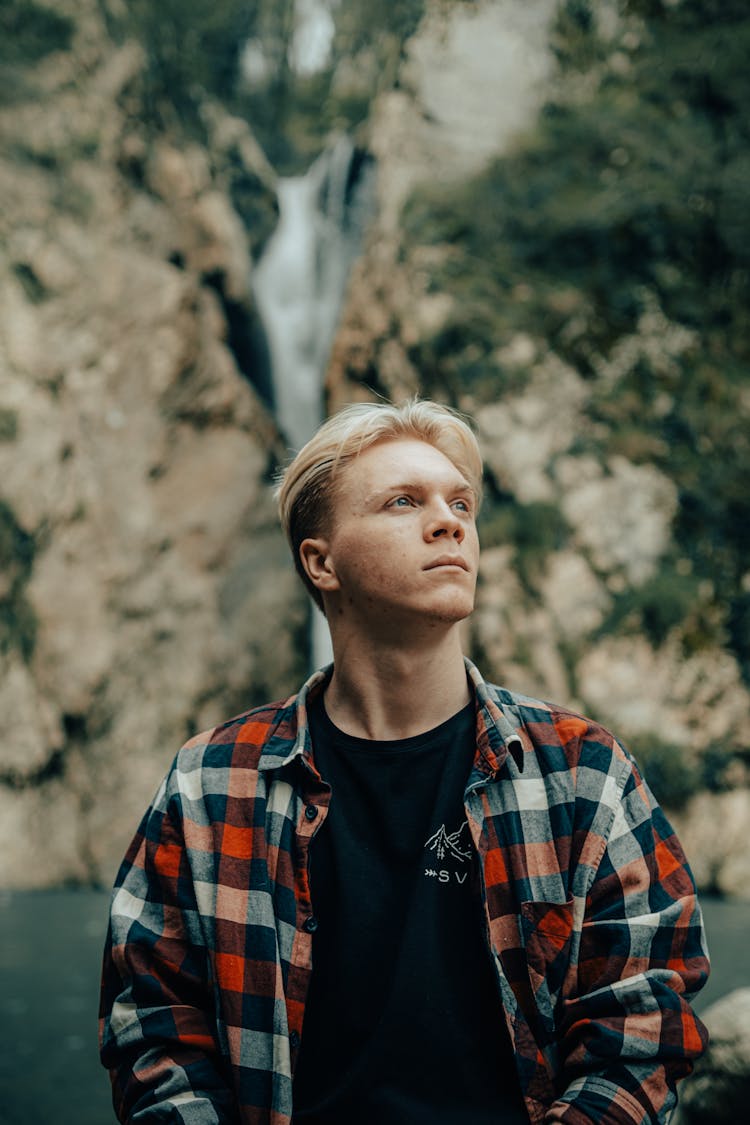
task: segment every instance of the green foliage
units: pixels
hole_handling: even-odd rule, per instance
[[[701,787],[713,792],[721,792],[733,788],[729,775],[732,768],[738,761],[737,756],[727,747],[715,744],[708,747],[702,754],[700,764],[700,779]]]
[[[673,630],[680,627],[686,649],[692,652],[723,641],[722,619],[713,610],[710,600],[712,591],[704,593],[701,581],[692,573],[685,574],[665,563],[659,572],[641,586],[627,589],[616,595],[610,612],[600,628],[601,636],[614,632],[635,632],[644,634],[654,647],[661,646]]]
[[[10,442],[16,439],[18,432],[18,415],[16,410],[9,408],[0,408],[0,442]]]
[[[7,651],[13,648],[18,649],[25,660],[29,660],[33,652],[36,633],[36,620],[32,609],[24,595],[24,587],[31,573],[34,556],[34,545],[32,537],[19,526],[10,507],[0,500],[0,559],[5,560],[0,575],[3,593],[0,597],[0,651]]]
[[[206,92],[226,100],[231,99],[236,84],[240,52],[253,27],[257,7],[252,0],[162,0],[157,4],[150,0],[130,0],[123,30],[141,41],[147,53],[146,86],[146,111],[156,122],[177,119],[187,127],[196,127],[199,122],[198,110],[202,94]]]
[[[472,279],[455,277],[453,292],[461,292],[461,301],[458,310],[433,337],[415,342],[407,350],[408,357],[415,369],[419,371],[423,385],[428,386],[433,397],[452,402],[458,402],[462,394],[468,391],[480,400],[494,400],[517,387],[526,375],[526,371],[502,370],[491,354],[496,344],[496,328],[501,312],[485,300],[480,276]]]
[[[70,45],[74,28],[71,20],[46,6],[39,5],[30,0],[3,0],[0,10],[0,66],[25,65],[35,63],[53,51],[67,49]]]
[[[32,267],[26,263],[15,263],[13,267],[13,271],[16,277],[20,282],[28,298],[32,303],[37,304],[41,303],[49,294],[46,288]]]
[[[683,580],[666,568],[646,589],[625,597],[616,608],[619,625],[636,617],[655,641],[692,613],[691,588],[702,581],[712,583],[714,608],[721,607],[728,641],[750,678],[750,601],[741,584],[750,554],[750,432],[747,403],[750,350],[750,220],[746,187],[750,172],[750,10],[746,3],[686,0],[676,7],[649,1],[625,6],[640,18],[624,25],[621,39],[606,43],[597,38],[596,4],[571,0],[562,6],[554,44],[574,94],[547,105],[534,131],[477,177],[457,188],[435,185],[416,194],[404,212],[407,242],[439,245],[446,250],[432,277],[435,290],[452,293],[456,308],[448,330],[415,346],[425,393],[447,393],[455,402],[466,389],[480,402],[496,398],[508,385],[495,356],[515,332],[523,331],[544,342],[591,380],[590,416],[593,424],[578,435],[578,447],[603,459],[614,452],[656,464],[678,485],[679,507],[674,528],[677,553],[691,562],[692,578]],[[672,347],[658,328],[643,347],[644,321],[653,309],[692,332],[692,343]],[[636,356],[614,375],[604,377],[605,362],[623,340],[631,340]],[[580,72],[594,83],[594,92],[580,98]],[[703,624],[691,631],[699,646]]]
[[[541,573],[548,555],[564,546],[568,533],[568,528],[557,506],[543,502],[520,504],[513,498],[505,495],[501,497],[489,497],[481,510],[478,524],[481,543],[486,548],[503,545],[512,545],[516,553],[516,565],[522,581],[531,588]]]
[[[742,667],[745,680],[750,682],[750,593],[742,590],[731,597],[729,604],[727,625],[729,633],[730,645],[739,658]]]
[[[10,560],[9,564],[14,582],[18,577],[24,582],[30,574],[33,563],[34,550],[32,537],[22,530],[16,521],[12,510],[8,504],[0,499],[0,559]]]
[[[551,46],[562,68],[587,72],[594,66],[602,62],[606,55],[606,49],[594,32],[596,24],[595,12],[591,0],[564,0],[559,6],[556,23],[552,29]]]
[[[659,802],[669,809],[677,810],[683,808],[691,797],[701,787],[701,775],[697,767],[687,758],[685,748],[661,740],[654,735],[634,740],[633,752],[649,786]]]
[[[69,18],[31,0],[0,0],[0,105],[10,105],[22,102],[35,95],[33,76],[33,67],[46,56],[56,51],[67,49],[72,41],[74,26]]]
[[[681,809],[697,791],[721,792],[733,788],[736,783],[731,776],[733,769],[740,766],[740,773],[744,769],[741,759],[732,748],[718,744],[712,744],[702,753],[699,761],[692,760],[684,748],[652,736],[631,739],[634,755],[650,787],[659,801],[669,809]]]
[[[259,256],[263,246],[275,228],[278,220],[278,210],[275,199],[264,182],[253,172],[247,169],[235,151],[227,154],[230,161],[228,181],[229,193],[234,207],[247,230],[253,254]]]
[[[317,74],[302,74],[295,70],[290,59],[293,25],[293,0],[267,4],[260,0],[252,34],[262,42],[268,73],[265,79],[238,91],[234,105],[252,122],[254,130],[274,166],[285,175],[302,171],[321,150],[332,131],[353,132],[365,119],[376,92],[394,84],[405,41],[415,30],[424,10],[424,0],[348,0],[334,8],[335,30],[330,61]]]
[[[387,34],[401,47],[416,30],[425,8],[424,0],[347,0],[346,4],[341,5],[342,10],[337,15],[336,47],[339,55],[357,55],[371,47],[380,35]]]
[[[201,130],[200,105],[205,92],[222,100],[231,110],[247,118],[271,162],[282,174],[302,170],[319,153],[332,130],[351,131],[364,120],[376,91],[394,82],[405,39],[415,30],[424,9],[424,0],[369,0],[350,0],[334,8],[335,30],[330,62],[315,74],[300,73],[293,65],[292,50],[295,22],[295,0],[165,0],[157,5],[151,0],[130,0],[119,24],[111,29],[120,38],[130,34],[142,42],[147,52],[146,113],[158,125],[176,121],[193,132]],[[240,60],[248,41],[262,49],[262,73],[251,83],[242,80]]]

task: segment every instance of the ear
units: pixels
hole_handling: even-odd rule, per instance
[[[303,567],[311,583],[322,593],[329,593],[339,588],[339,582],[329,552],[329,546],[327,540],[323,538],[309,538],[302,541],[299,548],[299,556]]]

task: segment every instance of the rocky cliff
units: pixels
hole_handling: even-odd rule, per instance
[[[201,128],[190,137],[166,121],[147,125],[144,50],[132,38],[115,42],[101,14],[117,5],[56,2],[59,45],[17,71],[19,82],[0,104],[2,210],[0,264],[0,697],[6,728],[0,755],[0,886],[110,879],[138,815],[181,741],[194,730],[296,685],[305,668],[307,610],[276,525],[269,480],[284,452],[265,395],[248,281],[275,214],[275,179],[247,124],[204,95],[196,99]],[[655,789],[676,811],[679,828],[703,886],[748,894],[747,683],[714,587],[676,537],[684,490],[654,433],[615,425],[610,391],[625,388],[633,410],[671,415],[677,374],[695,353],[699,332],[647,288],[630,320],[604,341],[589,293],[560,279],[537,309],[537,278],[514,274],[504,239],[466,243],[498,156],[518,150],[550,96],[581,105],[600,82],[624,79],[646,32],[613,2],[599,6],[599,38],[608,45],[590,70],[563,77],[556,5],[502,0],[449,4],[435,0],[410,29],[388,81],[377,89],[358,135],[378,161],[378,204],[365,251],[354,271],[326,385],[329,406],[382,393],[398,398],[418,391],[446,399],[475,417],[488,468],[479,604],[466,641],[486,674],[520,690],[580,707],[613,726],[646,765]],[[606,172],[624,166],[609,145]],[[738,419],[750,409],[746,394],[735,399]],[[505,284],[501,300],[486,279]]]
[[[248,296],[252,237],[231,200],[238,186],[252,185],[256,210],[275,210],[273,178],[245,126],[206,103],[208,146],[148,131],[142,121],[142,52],[132,40],[116,47],[105,30],[97,3],[54,6],[71,17],[69,47],[48,53],[23,72],[27,88],[1,106],[0,219],[0,539],[3,555],[0,613],[0,713],[5,716],[0,765],[0,884],[20,887],[112,878],[115,863],[166,766],[187,735],[254,702],[290,689],[305,669],[304,647],[297,644],[307,616],[276,521],[269,479],[283,451],[272,419],[230,349],[230,308],[252,319]]]

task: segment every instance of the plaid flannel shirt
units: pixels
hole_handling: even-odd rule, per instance
[[[707,978],[708,964],[694,883],[678,841],[628,753],[602,728],[571,712],[488,685],[467,661],[477,703],[477,752],[465,793],[465,808],[479,862],[488,936],[524,1097],[532,1122],[609,1123],[664,1122],[675,1102],[674,1086],[705,1048],[707,1034],[688,1003]],[[301,1038],[314,926],[307,865],[309,843],[327,813],[330,791],[315,770],[306,718],[307,694],[321,689],[326,674],[318,672],[287,702],[258,708],[186,743],[141,823],[117,877],[104,962],[100,1030],[102,1061],[111,1071],[116,1112],[123,1123],[178,1122],[193,1125],[286,1125],[292,1117],[292,1073]]]

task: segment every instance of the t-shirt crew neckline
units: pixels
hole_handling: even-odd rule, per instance
[[[339,751],[350,753],[376,756],[409,754],[432,749],[449,727],[453,724],[463,722],[476,707],[473,699],[444,721],[425,731],[405,738],[382,740],[377,740],[353,735],[344,731],[333,722],[329,715],[323,697],[318,702],[316,716],[329,745]]]

